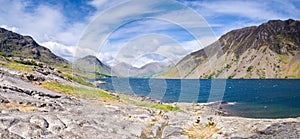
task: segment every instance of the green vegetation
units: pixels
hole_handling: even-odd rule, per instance
[[[253,66],[250,66],[247,68],[247,72],[252,72],[253,68]]]
[[[219,70],[214,71],[213,73],[209,74],[208,79],[217,78],[218,78],[221,73],[223,73],[224,70],[228,70],[227,71],[231,68],[231,64],[233,64],[232,63],[228,64],[224,67]]]
[[[27,72],[33,73],[32,69],[31,71],[31,66],[22,64],[16,62],[6,63],[1,63],[0,61],[0,65],[4,66],[8,68],[10,68],[16,70]]]
[[[289,59],[290,61],[290,57],[291,56],[287,55],[278,54],[280,61],[284,63],[284,64],[288,64]]]
[[[192,73],[199,65],[197,65],[191,69],[187,75],[186,73],[186,76],[184,77],[186,77]]]
[[[212,73],[208,76],[208,79],[212,79],[215,75],[217,73],[214,72]]]
[[[40,62],[39,64],[32,60],[28,61],[14,61],[21,64],[32,66],[41,67],[42,67],[42,65]]]
[[[286,38],[283,38],[285,37],[280,34],[278,34],[277,36],[276,34],[277,41],[278,39],[280,44],[285,44],[293,46],[295,46],[295,44],[291,41]]]
[[[217,70],[217,71],[215,75],[216,78],[220,76],[219,75],[223,72],[224,69],[222,68],[221,70]]]
[[[225,68],[228,69],[232,68],[231,67],[230,63],[229,65],[228,63]]]
[[[291,46],[295,46],[296,45],[292,42],[285,39],[281,39],[280,42],[282,44],[286,44]]]
[[[41,86],[47,89],[52,90],[58,92],[59,92],[70,95],[77,96],[85,98],[97,98],[102,99],[117,100],[116,98],[98,89],[88,89],[86,88],[73,86],[59,83],[55,82],[43,82]]]
[[[300,73],[299,75],[300,69],[300,61],[296,61],[292,63],[289,65],[289,66],[286,76],[289,78],[300,78]]]
[[[75,75],[76,76],[68,74],[63,74],[64,76],[68,78],[68,79],[78,83],[84,85],[92,87],[97,87],[91,83],[87,81],[83,78],[79,76]]]
[[[159,104],[155,103],[143,102],[133,100],[124,95],[121,94],[119,95],[121,99],[122,99],[128,103],[138,106],[152,108],[163,110],[170,111],[174,111],[183,112],[183,110],[181,110],[176,104],[175,106],[168,104]]]

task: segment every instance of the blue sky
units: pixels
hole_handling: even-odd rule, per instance
[[[258,25],[269,20],[279,19],[283,20],[291,18],[299,20],[300,16],[300,0],[262,0],[258,1],[252,0],[247,1],[231,0],[220,1],[204,0],[178,0],[179,3],[192,9],[205,20],[208,24],[207,28],[211,28],[214,36],[210,35],[196,38],[184,29],[177,25],[163,20],[150,20],[148,19],[127,23],[123,25],[112,33],[100,50],[93,53],[103,61],[111,65],[117,62],[125,62],[130,63],[122,52],[132,54],[133,48],[143,49],[142,46],[146,48],[155,47],[155,45],[159,45],[157,49],[153,55],[163,53],[167,56],[174,56],[175,62],[190,52],[198,50],[217,39],[223,34],[231,30],[249,26]],[[126,15],[130,18],[130,11],[133,16],[137,11],[144,13],[143,16],[147,14],[157,14],[154,11],[163,9],[165,15],[169,17],[175,18],[181,21],[190,20],[187,14],[178,15],[181,9],[175,6],[169,6],[167,2],[158,6],[148,7],[143,7],[151,4],[151,0],[137,1],[126,5],[124,9],[119,11],[116,9],[111,13],[112,7],[123,5],[127,2],[123,0],[46,0],[0,0],[1,9],[0,10],[0,26],[19,33],[31,36],[40,44],[51,49],[54,53],[67,59],[72,60],[77,51],[80,40],[84,35],[92,23],[104,13],[111,12],[110,20],[120,23],[120,21],[112,20],[113,18],[126,20],[122,14]],[[135,59],[136,66],[140,66],[144,63],[162,61],[162,57],[150,57],[148,53],[139,63]],[[200,26],[188,28],[196,31]],[[172,13],[173,9],[177,9],[177,15]],[[196,42],[201,40],[201,46]],[[117,61],[113,58],[120,57]],[[144,46],[144,44],[149,44],[149,46]],[[99,30],[95,27],[94,30]]]

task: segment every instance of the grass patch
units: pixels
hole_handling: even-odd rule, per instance
[[[43,82],[41,86],[50,90],[51,90],[74,96],[77,96],[85,98],[95,98],[107,100],[107,99],[112,100],[117,100],[116,98],[98,89],[88,89],[86,88],[73,86],[59,83],[53,82]]]
[[[4,66],[8,68],[21,71],[33,73],[33,70],[32,72],[31,66],[22,64],[16,62],[6,63],[1,63],[0,61],[0,65]]]
[[[120,96],[119,94],[120,98],[124,100],[125,102],[136,105],[137,106],[152,108],[168,111],[174,111],[183,112],[183,110],[182,110],[177,106],[175,104],[175,106],[168,104],[159,104],[155,103],[143,102],[133,100],[124,95],[120,94]]]
[[[76,76],[68,74],[64,74],[62,75],[68,78],[68,79],[78,83],[84,85],[92,87],[97,87],[91,83],[87,81],[83,78],[79,76]]]
[[[43,67],[43,66],[40,62],[39,64],[32,60],[28,60],[30,61],[15,61],[15,62],[25,65],[34,66],[39,67]]]
[[[285,64],[289,64],[288,63],[290,60],[291,59],[289,55],[278,54],[278,56],[280,60],[281,61]]]
[[[228,69],[232,68],[231,67],[230,63],[229,65],[228,63],[225,68]]]
[[[232,75],[228,76],[228,79],[233,79],[234,77],[235,76]]]

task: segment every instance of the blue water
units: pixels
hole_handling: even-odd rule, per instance
[[[277,118],[296,117],[300,116],[300,80],[298,79],[293,80],[289,79],[284,79],[280,80],[276,79],[254,79],[248,80],[244,79],[224,80],[220,79],[212,80],[207,79],[199,80],[186,79],[182,80],[178,79],[156,79],[134,78],[101,78],[102,81],[108,82],[108,84],[99,85],[100,88],[104,88],[110,90],[127,94],[134,94],[144,96],[148,96],[153,98],[162,100],[164,102],[196,102],[201,103],[217,101],[235,102],[235,105],[229,105],[221,106],[225,109],[230,111],[234,115],[245,117],[258,118]]]

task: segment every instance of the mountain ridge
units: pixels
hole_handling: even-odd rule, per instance
[[[60,65],[64,65],[68,64],[68,61],[58,56],[51,52],[51,50],[45,47],[38,44],[32,37],[28,36],[24,36],[14,32],[7,30],[3,28],[0,28],[0,55],[1,55],[5,57],[17,57],[23,60],[24,59],[30,59],[34,60],[48,64]]]
[[[73,68],[78,69],[80,71],[87,72],[91,72],[102,75],[107,76],[113,75],[113,73],[111,71],[111,67],[108,66],[100,61],[96,56],[88,55],[86,56],[78,59],[73,62]]]
[[[300,76],[299,66],[300,44],[300,21],[290,19],[285,21],[279,20],[271,20],[258,26],[254,26],[233,30],[221,36],[219,40],[208,46],[203,49],[199,50],[188,55],[178,62],[175,67],[164,73],[160,78],[299,78]]]

